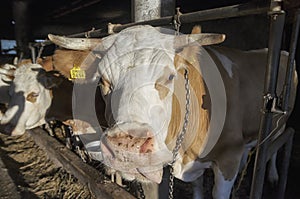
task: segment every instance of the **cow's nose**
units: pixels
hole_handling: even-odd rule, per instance
[[[152,131],[145,129],[127,129],[129,130],[125,131],[114,132],[113,135],[107,135],[107,139],[110,145],[114,148],[115,148],[130,152],[143,153],[150,153],[154,151],[154,137]]]

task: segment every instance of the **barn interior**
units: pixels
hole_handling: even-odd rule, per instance
[[[34,46],[36,51],[40,48],[40,43],[46,41],[48,33],[59,35],[75,35],[79,33],[82,35],[91,31],[102,29],[103,35],[107,34],[107,28],[109,23],[116,24],[126,24],[134,22],[134,4],[140,0],[120,0],[116,1],[106,0],[2,0],[0,10],[2,16],[0,20],[1,29],[0,30],[1,49],[0,64],[11,62],[15,56],[21,56],[24,58],[31,58],[32,52],[28,46]],[[194,25],[201,25],[203,32],[207,32],[222,33],[226,34],[226,41],[220,45],[232,47],[244,50],[250,50],[268,47],[270,18],[267,12],[258,14],[232,17],[222,19],[218,18],[210,20],[181,24],[180,29],[181,33],[188,33]],[[199,11],[227,7],[235,5],[245,5],[249,4],[259,7],[269,7],[270,0],[162,0],[160,17],[164,17],[176,15],[176,8],[180,8],[180,12],[184,14]],[[300,123],[297,121],[300,116],[300,99],[299,92],[300,88],[298,86],[298,93],[294,110],[288,124],[293,127],[296,132],[294,136],[292,154],[290,161],[289,175],[287,185],[286,198],[297,198],[296,196],[300,194],[296,181],[300,176],[298,169],[300,166]],[[283,36],[281,47],[284,50],[289,50],[294,17],[300,7],[300,0],[283,0],[283,9],[286,13]],[[56,46],[52,44],[46,46],[42,55],[51,55]],[[300,39],[298,39],[295,55],[296,63],[300,62]],[[168,27],[174,29],[174,25],[170,24]],[[296,69],[300,71],[299,64]],[[257,96],[259,99],[263,96]]]

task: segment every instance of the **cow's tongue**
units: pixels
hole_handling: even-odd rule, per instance
[[[139,173],[149,180],[158,184],[162,181],[163,169],[156,170],[154,171],[150,171],[147,169],[140,168],[138,169],[137,169]]]

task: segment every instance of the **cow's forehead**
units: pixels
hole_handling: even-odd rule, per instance
[[[15,76],[14,80],[15,90],[19,91],[30,92],[30,89],[37,89],[38,87],[38,83],[37,79],[38,71],[34,70],[36,69],[40,69],[43,67],[37,64],[27,64],[29,65],[24,65],[18,68],[15,72]]]
[[[106,47],[110,46],[99,64],[99,70],[102,75],[106,75],[110,80],[115,81],[121,75],[125,73],[129,70],[138,66],[143,67],[151,73],[159,72],[163,70],[163,66],[169,66],[173,64],[173,62],[175,51],[173,47],[174,36],[172,35],[161,34],[158,30],[152,27],[148,26],[143,26],[143,28],[139,27],[135,27],[122,32],[116,36],[108,38],[104,40],[102,45],[106,46]]]

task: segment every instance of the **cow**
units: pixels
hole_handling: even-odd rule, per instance
[[[14,65],[6,64],[0,67],[0,107],[1,105],[0,112],[0,118],[1,118],[6,109],[10,99],[9,94],[9,87],[10,83],[12,80],[13,74],[16,67]]]
[[[1,91],[0,100],[0,104],[2,104],[1,111],[6,109],[7,107],[7,105],[10,99],[8,92],[9,86],[13,79],[13,75],[14,71],[18,67],[22,65],[32,63],[32,60],[30,59],[23,59],[19,61],[15,57],[13,65],[11,64],[4,64],[4,65],[0,67],[0,72],[1,76],[0,81],[0,93]],[[53,69],[52,64],[52,57],[50,56],[46,56],[48,57],[43,57],[38,59],[36,63],[41,64],[46,71],[49,71]]]
[[[81,50],[89,49],[93,46],[92,54],[102,54],[95,79],[99,80],[103,97],[106,102],[108,112],[106,116],[110,126],[101,137],[101,147],[104,163],[122,173],[123,179],[161,183],[163,167],[171,162],[175,161],[173,165],[175,177],[187,182],[192,182],[201,177],[205,169],[213,168],[215,183],[213,190],[213,197],[218,199],[223,198],[229,198],[233,184],[236,178],[244,150],[256,140],[259,129],[259,118],[262,101],[260,97],[263,91],[265,67],[267,60],[267,49],[244,51],[211,45],[223,42],[225,36],[221,34],[203,34],[197,33],[197,28],[189,35],[177,35],[163,34],[153,27],[147,25],[130,27],[118,33],[94,42],[88,39],[78,39],[49,35],[50,40],[56,44],[65,48]],[[297,82],[297,76],[294,68],[294,77],[292,83],[291,94],[288,113],[275,117],[274,132],[283,131],[285,123],[294,105]],[[283,88],[284,77],[288,54],[281,52],[280,67],[277,92],[281,92]],[[177,156],[173,157],[177,138],[185,125],[187,129]],[[200,193],[194,197],[203,197]]]
[[[0,122],[3,125],[7,125],[7,133],[14,135],[22,135],[27,129],[31,129],[46,123],[46,121],[57,120],[63,121],[69,125],[73,125],[74,129],[79,128],[74,126],[73,116],[72,107],[72,96],[74,83],[67,78],[70,78],[69,74],[64,76],[52,69],[56,66],[59,68],[63,65],[72,67],[75,63],[82,66],[81,62],[87,58],[86,52],[75,52],[68,50],[57,50],[51,58],[44,59],[43,66],[39,64],[25,63],[23,60],[23,65],[19,66],[11,75],[13,78],[10,88],[10,92],[11,98],[8,109],[3,116]],[[90,108],[95,108],[97,113],[97,122],[100,122],[100,126],[106,126],[104,116],[100,116],[104,109],[104,103],[98,103],[102,100],[99,88],[94,90],[99,93],[96,97],[98,104],[94,107],[92,107],[92,102],[93,98],[87,98]],[[87,90],[90,88],[89,84],[82,84],[76,89]],[[95,61],[94,57],[89,63]],[[88,118],[76,118],[79,119],[83,119],[88,120]],[[81,122],[77,122],[78,125]]]

